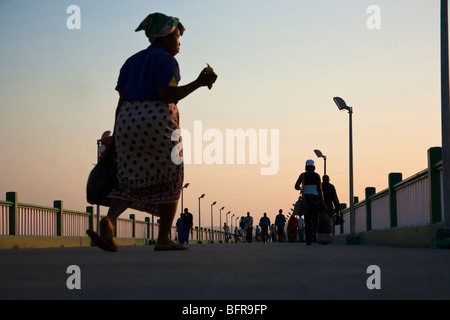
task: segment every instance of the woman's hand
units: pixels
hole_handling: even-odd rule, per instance
[[[159,99],[165,103],[173,103],[177,104],[181,100],[199,88],[205,86],[212,87],[212,84],[217,80],[217,75],[208,68],[203,69],[198,78],[185,86],[175,87],[167,86],[169,87],[162,87],[157,89]]]
[[[217,76],[215,72],[210,68],[204,68],[198,77],[196,81],[197,83],[200,87],[207,86],[211,89],[211,88],[213,84],[217,80]]]

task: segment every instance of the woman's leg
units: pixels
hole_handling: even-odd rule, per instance
[[[102,218],[100,222],[100,231],[99,233],[101,238],[108,242],[115,243],[113,242],[114,234],[114,226],[116,222],[118,217],[130,206],[131,202],[119,199],[112,199],[112,201],[108,211],[107,217]]]
[[[109,209],[107,217],[101,218],[99,229],[97,233],[91,230],[86,231],[88,235],[95,244],[100,248],[107,251],[117,251],[117,245],[114,240],[114,224],[121,213],[129,207],[130,203],[123,200],[113,199]]]
[[[118,217],[127,209],[128,209],[131,204],[131,202],[125,200],[119,199],[112,199],[112,201],[108,211],[107,217],[111,222],[114,226]]]
[[[177,202],[172,202],[174,203],[159,204],[160,216],[160,226],[159,233],[156,246],[165,248],[170,249],[170,247],[177,248],[185,248],[169,239],[169,235],[176,212],[177,208]]]

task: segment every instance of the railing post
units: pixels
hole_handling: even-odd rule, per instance
[[[152,214],[152,218],[151,225],[152,226],[151,229],[152,227],[151,234],[151,240],[153,241],[155,240],[154,233],[154,217]]]
[[[373,187],[367,187],[365,190],[366,211],[366,231],[368,231],[372,230],[372,225],[371,206],[371,202],[370,197],[376,194],[376,189]]]
[[[135,214],[130,214],[129,216],[132,221],[133,219],[132,224],[132,238],[136,238],[136,219]]]
[[[145,217],[146,226],[147,234],[147,238],[146,236],[147,244],[150,237],[150,219],[149,217]]]
[[[430,223],[432,224],[437,223],[442,221],[441,206],[441,191],[440,176],[439,172],[435,168],[437,163],[442,160],[442,148],[440,147],[429,148],[427,153],[428,159],[428,182],[429,192],[430,214]]]
[[[87,206],[86,208],[86,212],[90,214],[89,217],[89,228],[90,230],[94,230],[94,207],[92,206]]]
[[[398,223],[397,214],[397,203],[396,192],[394,186],[398,183],[402,181],[402,173],[390,173],[388,177],[389,198],[390,220],[390,227],[393,228],[397,227]]]
[[[53,207],[57,209],[58,209],[57,214],[57,236],[62,236],[64,235],[63,228],[63,201],[59,200],[55,200],[54,203]]]
[[[343,203],[340,203],[340,211],[343,219],[343,215],[342,212],[347,208],[347,204]],[[344,232],[344,224],[342,224],[338,227],[340,227],[340,233],[338,234],[343,234]]]
[[[9,235],[18,235],[19,233],[18,218],[18,196],[17,192],[7,192],[6,195],[6,201],[13,203],[11,204],[13,205],[9,207]]]
[[[158,236],[159,238],[160,230],[160,219],[157,219],[157,223],[156,221],[157,224],[158,232]],[[170,236],[169,234],[169,238],[170,240]]]

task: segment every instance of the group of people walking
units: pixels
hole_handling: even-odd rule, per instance
[[[273,224],[270,220],[265,212],[259,221],[259,224],[254,229],[255,231],[253,235],[253,219],[248,212],[246,217],[241,217],[239,228],[237,226],[234,231],[234,238],[235,242],[245,242],[249,243],[253,242],[253,236],[254,236],[256,242],[261,242],[265,243],[272,242],[281,242],[285,241],[285,236],[286,218],[283,214],[281,208]],[[303,230],[303,220],[300,216],[299,220],[301,220],[300,229],[297,218],[295,218],[296,224],[296,230]],[[290,230],[291,226],[287,226],[287,230]],[[300,242],[304,238],[300,236]]]
[[[342,224],[344,221],[340,215],[340,204],[335,187],[330,183],[330,179],[328,175],[324,175],[321,182],[320,175],[315,172],[315,165],[313,160],[307,160],[305,166],[305,172],[301,173],[296,182],[294,188],[301,191],[299,199],[304,198],[307,209],[303,216],[296,217],[295,215],[291,215],[288,222],[280,209],[273,225],[265,212],[260,219],[259,224],[255,229],[255,238],[265,243],[270,241],[274,241],[282,242],[287,240],[292,242],[305,240],[306,245],[310,246],[312,242],[318,242],[321,244],[328,244],[331,236],[331,224],[333,220],[335,225]],[[246,242],[251,243],[253,240],[253,219],[248,212],[246,217],[241,217],[240,225],[240,229],[236,228],[234,232],[235,242]]]
[[[303,216],[296,217],[293,213],[287,221],[282,209],[280,209],[273,224],[265,212],[257,224],[254,228],[254,221],[249,212],[240,218],[239,226],[236,226],[232,235],[228,225],[224,223],[223,230],[226,244],[234,235],[234,242],[241,242],[252,243],[253,241],[266,243],[269,242],[282,242],[286,241],[293,242],[297,241],[301,242],[305,241],[308,246],[315,242],[322,244],[328,244],[330,239],[331,231],[331,222],[334,214],[334,224],[337,225],[343,223],[340,213],[340,205],[335,187],[330,182],[330,177],[324,174],[322,182],[319,175],[315,171],[314,160],[308,160],[305,166],[305,170],[298,178],[295,184],[295,189],[301,191],[300,198],[306,199],[307,209]],[[180,244],[188,243],[189,233],[192,227],[192,215],[185,208],[185,212],[181,214],[177,222],[177,227]]]

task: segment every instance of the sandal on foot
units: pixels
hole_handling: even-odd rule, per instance
[[[86,232],[95,245],[102,249],[106,251],[112,252],[116,252],[119,250],[118,249],[117,245],[113,242],[106,241],[95,232],[91,230],[87,230]]]

